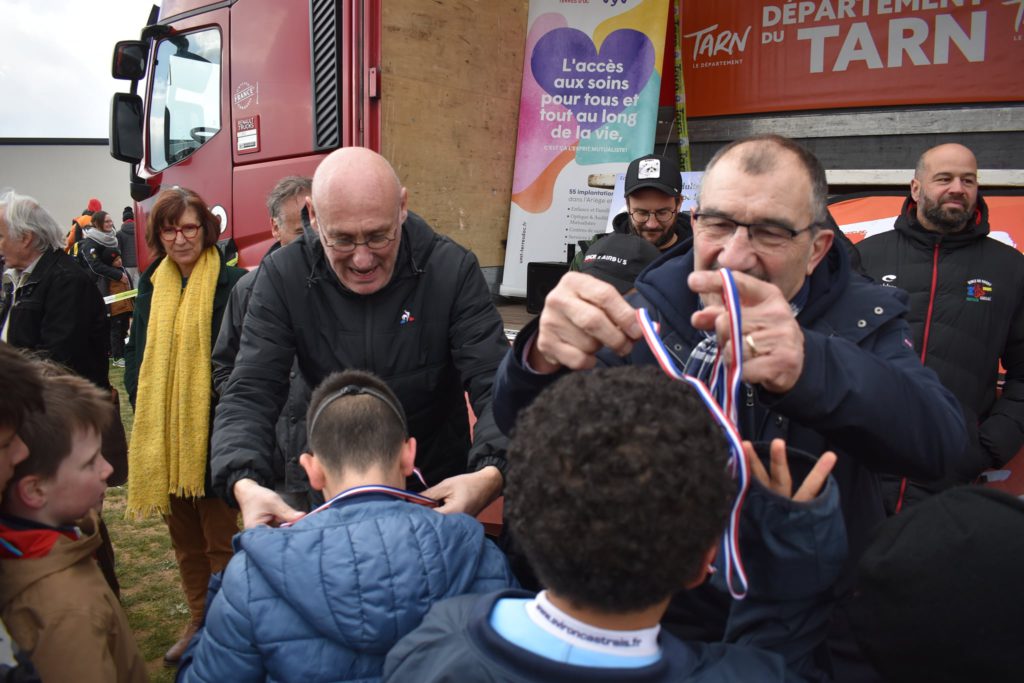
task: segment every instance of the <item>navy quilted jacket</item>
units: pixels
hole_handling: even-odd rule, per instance
[[[431,606],[439,600],[467,593],[483,593],[516,585],[503,553],[484,536],[480,524],[464,514],[442,515],[433,510],[379,494],[363,494],[299,521],[292,529],[255,528],[234,537],[236,554],[224,572],[221,588],[209,605],[206,624],[183,662],[178,681],[240,682],[247,681],[378,681],[385,656],[395,642],[418,625]]]

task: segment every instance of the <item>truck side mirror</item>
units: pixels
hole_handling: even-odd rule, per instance
[[[111,156],[115,159],[133,164],[139,163],[143,158],[143,103],[140,96],[127,93],[115,93],[112,99],[111,108],[109,146]]]
[[[145,76],[148,44],[141,41],[120,41],[115,44],[112,65],[112,76],[116,79],[135,81],[141,80]]]

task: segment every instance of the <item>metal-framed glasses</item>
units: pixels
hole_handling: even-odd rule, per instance
[[[187,240],[194,239],[200,232],[202,226],[195,224],[186,224],[179,226],[175,226],[169,225],[162,227],[159,231],[161,239],[166,242],[175,242],[178,232]]]
[[[756,249],[769,250],[783,247],[794,239],[800,234],[812,230],[815,224],[799,230],[775,223],[764,222],[747,224],[739,222],[725,216],[696,212],[693,216],[694,226],[701,232],[705,239],[719,243],[728,242],[740,227],[747,228],[750,244]]]
[[[672,219],[677,213],[675,209],[669,208],[663,208],[652,212],[645,209],[634,209],[628,213],[636,223],[643,224],[648,222],[653,213],[658,222],[664,223]]]
[[[355,240],[347,236],[343,236],[333,239],[328,239],[325,233],[323,239],[324,245],[339,253],[350,253],[354,251],[356,247],[364,245],[372,250],[380,250],[385,248],[397,238],[397,227],[390,235],[383,233],[376,233],[369,236],[366,240],[360,241]]]

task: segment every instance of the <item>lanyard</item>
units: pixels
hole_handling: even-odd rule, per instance
[[[738,490],[729,517],[729,521],[723,536],[723,546],[725,555],[726,583],[732,596],[740,600],[746,596],[748,584],[739,549],[739,526],[742,507],[749,485],[749,473],[737,427],[737,399],[742,377],[742,329],[739,299],[731,272],[724,268],[719,270],[723,283],[723,300],[730,319],[730,333],[732,341],[731,365],[725,364],[721,345],[717,349],[709,387],[696,378],[685,374],[678,368],[658,335],[656,326],[645,309],[639,308],[636,313],[645,340],[663,371],[672,378],[686,382],[693,386],[725,433],[731,451],[728,463],[731,475],[738,480]]]
[[[301,519],[320,512],[332,506],[336,502],[363,494],[371,493],[384,494],[409,502],[433,508],[439,506],[437,501],[422,495],[408,491],[384,485],[364,485],[346,489],[305,515]],[[296,522],[287,522],[280,525],[281,528],[291,527]]]

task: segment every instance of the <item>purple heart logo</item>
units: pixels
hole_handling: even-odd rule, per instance
[[[654,67],[654,48],[649,38],[643,33],[632,29],[618,29],[607,36],[598,53],[589,35],[575,28],[558,28],[549,32],[538,41],[531,55],[531,68],[534,78],[548,95],[542,97],[541,106],[549,110],[558,110],[559,105],[572,112],[573,120],[583,129],[594,129],[609,123],[609,117],[624,110],[626,98],[634,98],[648,82]]]

